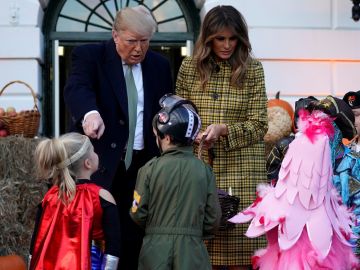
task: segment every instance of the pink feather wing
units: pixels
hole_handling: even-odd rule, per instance
[[[296,245],[301,236],[305,232],[315,252],[324,258],[331,250],[334,237],[345,246],[349,246],[348,239],[354,237],[351,231],[351,217],[347,209],[341,205],[340,200],[332,184],[332,176],[333,172],[329,139],[335,132],[330,118],[323,113],[317,111],[311,115],[305,112],[300,117],[299,127],[303,132],[297,134],[295,140],[291,143],[281,166],[279,177],[276,187],[268,185],[262,185],[258,190],[259,197],[253,204],[230,220],[235,223],[251,222],[246,233],[247,237],[256,237],[266,233],[277,232],[280,251],[289,250]]]

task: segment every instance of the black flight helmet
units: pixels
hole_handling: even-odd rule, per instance
[[[199,115],[198,115],[196,106],[190,101],[173,94],[167,94],[160,98],[159,103],[162,108],[153,118],[153,126],[157,132],[160,138],[164,138],[164,135],[169,135],[179,142],[185,145],[191,145],[195,139],[200,130],[201,126],[201,121]]]

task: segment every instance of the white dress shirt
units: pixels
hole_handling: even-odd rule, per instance
[[[144,91],[143,87],[142,72],[141,65],[140,63],[132,66],[132,71],[136,88],[137,88],[138,97],[137,108],[137,119],[135,131],[134,145],[133,148],[135,150],[140,150],[144,149],[143,126],[143,122],[144,100]],[[84,119],[85,120],[87,116],[93,113],[99,113],[98,111],[94,110],[92,110],[85,114]],[[124,77],[128,67],[128,65],[127,65],[123,62],[123,67]]]

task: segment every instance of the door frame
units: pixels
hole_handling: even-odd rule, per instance
[[[43,23],[43,31],[45,39],[45,59],[43,71],[43,82],[42,109],[44,113],[42,118],[43,132],[44,136],[58,136],[60,132],[59,126],[60,122],[60,110],[59,106],[61,97],[60,95],[59,62],[58,48],[62,43],[81,44],[92,42],[96,42],[111,39],[111,31],[107,32],[56,32],[56,26],[60,12],[67,0],[51,0],[45,12]],[[188,32],[155,32],[149,46],[186,46],[191,47],[198,35],[200,26],[200,20],[199,11],[192,0],[175,0],[182,11],[187,25]],[[140,5],[142,1],[137,1]]]

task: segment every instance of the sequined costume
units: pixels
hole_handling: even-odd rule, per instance
[[[355,216],[355,224],[352,229],[353,229],[354,234],[359,235],[360,231],[360,152],[351,151],[349,150],[344,156],[337,168],[333,180],[334,184],[342,198],[342,202],[352,209]],[[357,256],[360,256],[360,243],[359,239],[350,239],[350,242],[355,245],[354,251]]]
[[[267,158],[266,163],[267,173],[267,177],[270,182],[275,182],[272,184],[275,184],[278,179],[278,175],[281,167],[281,163],[288,149],[290,143],[294,140],[295,136],[294,135],[290,135],[279,140],[274,146],[270,152]]]

